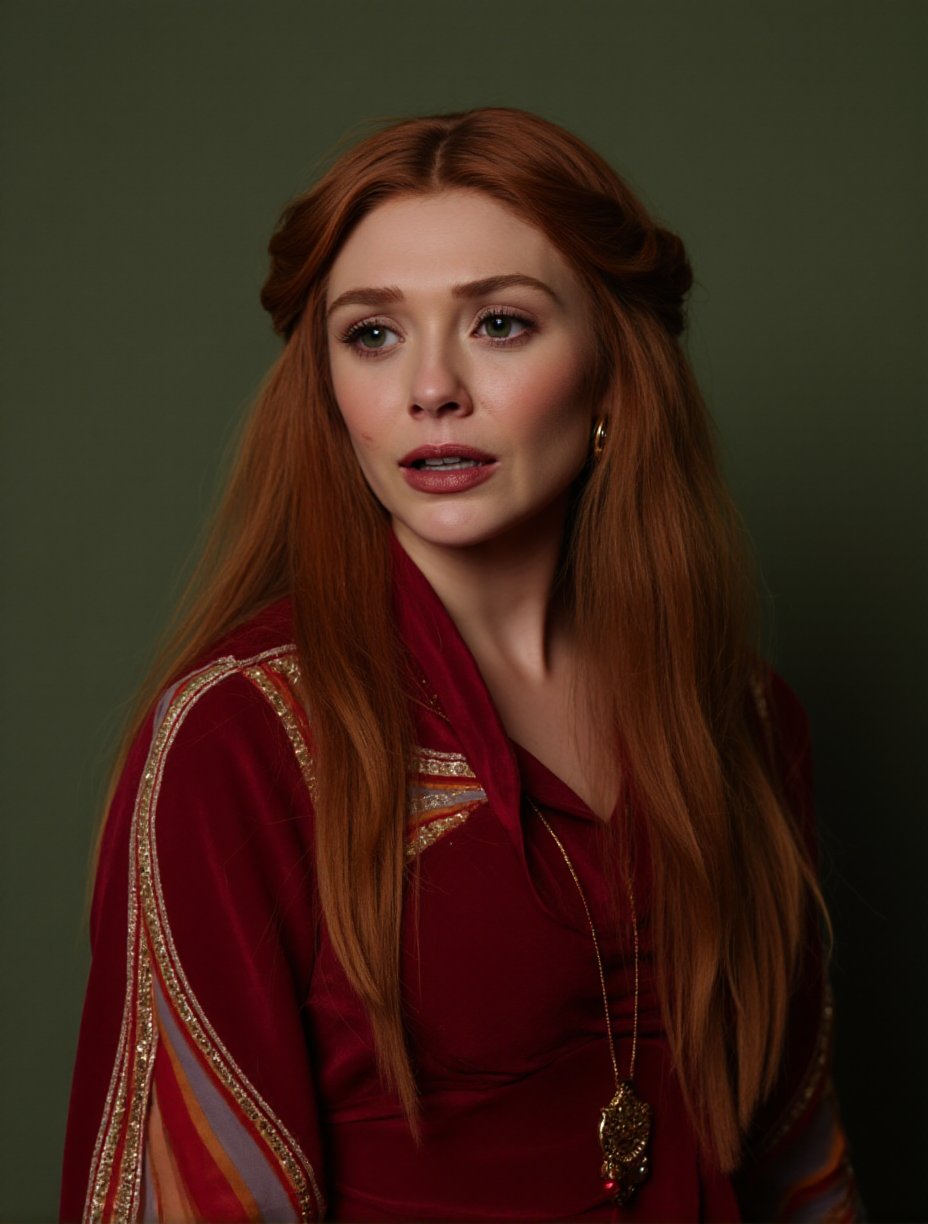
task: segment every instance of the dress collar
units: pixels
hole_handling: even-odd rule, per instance
[[[463,753],[487,795],[490,806],[506,828],[519,855],[525,859],[521,821],[521,780],[517,758],[474,658],[436,592],[391,532],[390,543],[394,576],[394,611],[401,640],[421,673],[429,697],[433,697],[452,728]]]
[[[550,768],[519,743],[510,740],[514,752],[524,791],[543,807],[585,820],[601,823],[596,815],[566,782],[552,772]]]

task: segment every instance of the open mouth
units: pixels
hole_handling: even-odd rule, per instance
[[[420,446],[406,454],[400,461],[403,477],[408,485],[419,493],[427,496],[465,493],[491,479],[499,467],[499,461],[495,455],[464,443],[446,442]]]
[[[458,442],[447,442],[438,444],[427,444],[416,448],[408,453],[399,461],[401,467],[417,471],[440,472],[462,470],[494,464],[497,460],[495,456],[476,447]]]
[[[474,467],[485,466],[485,461],[461,456],[445,456],[437,458],[423,458],[414,460],[409,466],[418,470],[461,470]]]

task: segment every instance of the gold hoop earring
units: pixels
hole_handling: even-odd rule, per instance
[[[592,456],[594,461],[599,459],[602,454],[605,447],[607,436],[607,421],[605,417],[600,417],[595,421],[592,437]]]

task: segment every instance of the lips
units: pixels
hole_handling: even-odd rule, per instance
[[[421,446],[404,456],[399,464],[407,484],[418,491],[430,494],[449,494],[463,492],[485,482],[497,471],[498,463],[493,455],[478,448],[455,443]]]
[[[455,443],[442,443],[444,444],[422,446],[410,452],[399,461],[401,467],[422,470],[427,468],[442,469],[458,463],[470,468],[473,464],[487,464],[496,462],[495,457],[491,454],[474,447]]]

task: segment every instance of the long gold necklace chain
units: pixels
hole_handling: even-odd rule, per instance
[[[602,1110],[598,1131],[604,1159],[601,1168],[604,1188],[620,1207],[629,1202],[640,1184],[648,1177],[650,1170],[647,1148],[649,1144],[652,1108],[635,1095],[632,1084],[637,1054],[639,999],[639,938],[635,898],[631,878],[626,881],[632,917],[634,964],[633,1032],[628,1076],[624,1081],[620,1079],[611,1022],[605,977],[598,937],[584,891],[569,855],[551,825],[531,798],[527,796],[529,803],[558,847],[580,896],[590,929],[597,963],[604,1007],[606,1030],[616,1089],[615,1095]],[[421,669],[417,666],[415,670],[429,707],[447,723],[451,723]]]
[[[634,961],[633,1025],[628,1077],[624,1080],[620,1078],[610,1015],[608,995],[599,940],[585,893],[573,864],[563,844],[547,819],[529,796],[528,801],[557,846],[579,894],[591,933],[601,987],[609,1049],[616,1089],[615,1095],[602,1111],[599,1134],[604,1157],[601,1172],[606,1190],[620,1206],[628,1203],[638,1187],[648,1176],[650,1168],[647,1150],[650,1134],[652,1108],[636,1096],[632,1087],[637,1054],[639,1003],[639,938],[634,891],[631,879],[626,880],[632,918]]]

